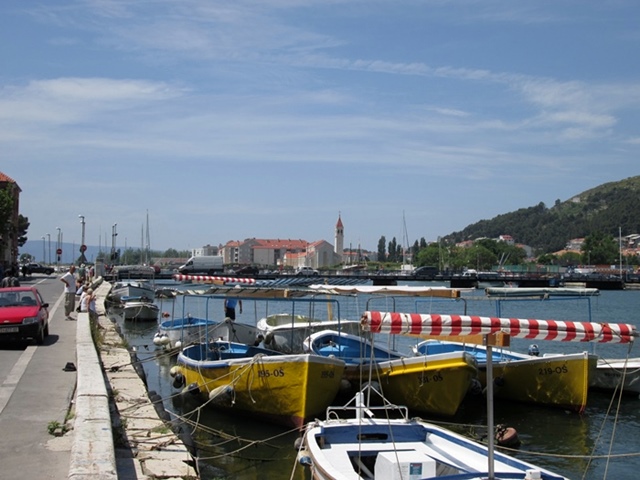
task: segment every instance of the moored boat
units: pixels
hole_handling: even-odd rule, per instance
[[[492,450],[463,436],[441,427],[414,418],[410,420],[406,409],[386,402],[380,407],[365,406],[363,393],[359,393],[349,405],[327,409],[327,420],[317,420],[309,424],[304,432],[298,457],[299,461],[310,468],[312,478],[319,480],[360,480],[364,478],[374,480],[411,479],[448,479],[483,480],[487,479],[556,480],[567,480],[563,476],[531,464]],[[348,414],[353,418],[339,418]]]
[[[196,343],[206,343],[210,340],[221,340],[249,344],[254,344],[258,340],[258,330],[253,326],[240,323],[227,318],[221,321],[199,318],[188,315],[182,318],[168,319],[161,322],[158,327],[158,331],[154,337],[154,344],[161,346],[169,350],[182,348],[188,345]]]
[[[309,354],[286,354],[258,347],[232,342],[217,341],[188,346],[179,353],[175,370],[174,387],[185,387],[185,391],[198,393],[209,400],[208,405],[254,416],[263,420],[298,428],[302,427],[306,421],[323,412],[334,399],[339,389],[344,367],[342,360]]]
[[[126,299],[128,298],[123,296],[124,301],[122,307],[123,316],[125,320],[146,321],[157,321],[159,313],[159,308],[157,305],[145,298]]]
[[[584,411],[587,402],[590,372],[595,369],[597,357],[586,352],[537,356],[518,353],[502,348],[493,347],[492,352],[492,359],[494,386],[494,397],[510,400],[561,408],[578,412]],[[453,352],[466,352],[474,357],[477,362],[480,382],[484,388],[487,382],[487,350],[486,346],[469,343],[435,340],[426,340],[416,345],[415,350],[418,355],[430,356]]]
[[[114,284],[108,298],[115,302],[121,302],[123,297],[145,297],[151,299],[155,297],[155,289],[149,284],[145,282],[134,280],[126,280],[117,282]]]
[[[303,315],[288,313],[278,313],[269,315],[260,319],[257,324],[258,329],[265,339],[265,345],[269,348],[287,353],[299,353],[304,351],[304,342],[311,334],[328,329],[334,329],[348,333],[357,334],[359,331],[359,320],[332,319],[324,320]]]
[[[597,368],[591,372],[589,384],[591,388],[599,390],[620,391],[629,394],[640,395],[640,358],[636,357],[632,358],[623,358],[611,359],[598,357]]]
[[[375,343],[364,337],[328,330],[313,333],[304,343],[305,347],[309,351],[319,355],[338,358],[345,361],[345,370],[344,377],[353,393],[361,389],[364,384],[371,380],[375,381],[387,399],[392,402],[402,403],[412,411],[438,415],[450,416],[456,413],[477,374],[475,361],[471,354],[463,352],[453,352],[430,356],[409,356]]]

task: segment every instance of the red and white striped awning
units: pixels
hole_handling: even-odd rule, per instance
[[[174,280],[181,281],[187,281],[203,283],[217,283],[221,282],[230,283],[255,284],[256,280],[252,278],[227,277],[219,276],[194,275],[175,274],[173,276]]]
[[[414,335],[447,336],[481,335],[502,332],[516,338],[558,341],[628,343],[633,342],[638,333],[633,325],[617,323],[603,323],[488,317],[461,315],[413,314],[390,312],[366,311],[363,315],[361,321],[364,330],[379,333]]]

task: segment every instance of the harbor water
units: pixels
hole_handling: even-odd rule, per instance
[[[494,411],[495,423],[516,428],[522,444],[516,450],[505,450],[512,455],[573,479],[597,479],[636,480],[640,471],[640,399],[635,395],[616,396],[612,393],[590,391],[586,411],[582,414],[533,405],[496,401]],[[171,368],[176,362],[176,355],[168,353],[152,342],[158,326],[153,322],[126,321],[114,314],[113,319],[121,324],[121,331],[130,347],[135,349],[144,367],[148,389],[161,395],[166,410],[184,421],[197,447],[202,479],[277,480],[309,478],[309,473],[297,464],[294,445],[299,433],[280,426],[263,423],[231,411],[218,411],[202,406],[195,398],[183,395],[172,387]],[[509,302],[501,305],[501,317],[508,317],[622,323],[630,323],[639,327],[640,290],[604,291],[589,301],[583,300]],[[485,300],[483,289],[463,294],[465,301],[441,300],[437,299],[349,297],[341,298],[334,303],[319,302],[295,304],[295,313],[317,317],[325,315],[355,320],[366,310],[430,313],[451,313],[496,316],[496,302]],[[454,417],[440,418],[421,415],[423,419],[437,423],[480,440],[486,439],[486,404],[482,397],[469,397]],[[223,319],[223,299],[179,295],[174,298],[155,300],[166,317],[180,318],[187,315]],[[608,358],[640,357],[640,345],[596,344],[542,341],[537,343],[541,354],[589,351]],[[236,321],[253,325],[266,314],[292,312],[291,303],[243,300],[243,312]],[[416,339],[380,336],[379,340],[396,346],[402,352],[409,353]],[[525,353],[532,342],[512,338],[511,349]]]

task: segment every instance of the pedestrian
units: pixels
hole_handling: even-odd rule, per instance
[[[92,288],[87,288],[83,293],[80,298],[80,312],[84,312],[88,313],[91,320],[97,319],[96,304],[96,300],[95,295]]]
[[[14,269],[12,267],[6,274],[6,275],[2,280],[0,286],[1,288],[16,287],[21,286],[17,277],[14,273]]]
[[[71,312],[73,312],[75,308],[76,283],[75,272],[75,266],[71,265],[69,269],[59,280],[65,284],[64,290],[65,296],[65,316],[67,320],[74,320],[71,316]]]
[[[225,318],[228,318],[232,320],[236,320],[236,312],[235,310],[237,304],[239,308],[239,313],[242,314],[242,301],[236,298],[225,298],[224,305]]]

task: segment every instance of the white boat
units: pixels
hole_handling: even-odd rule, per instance
[[[485,446],[444,428],[416,419],[409,419],[407,409],[385,402],[382,407],[365,405],[365,396],[367,392],[361,392],[348,404],[343,407],[331,407],[327,409],[326,420],[317,420],[308,424],[303,434],[298,461],[310,468],[312,478],[318,480],[360,480],[364,479],[381,480],[444,479],[471,480],[501,479],[542,480],[566,480],[566,477],[490,449]],[[355,418],[339,418],[348,415]]]
[[[145,297],[151,300],[155,297],[155,290],[149,283],[133,280],[129,280],[125,281],[119,281],[114,284],[109,295],[109,299],[116,302],[121,302],[123,297]]]
[[[459,298],[460,290],[443,287],[399,286],[347,285],[335,285],[315,284],[309,286],[309,291],[314,294],[314,298],[290,298],[289,302],[293,305],[292,313],[282,313],[272,314],[262,318],[257,323],[257,327],[265,338],[265,345],[269,348],[287,353],[299,353],[304,351],[303,343],[306,338],[313,334],[323,330],[333,330],[354,335],[360,335],[360,320],[353,320],[343,319],[340,314],[338,302],[331,296],[348,296],[369,295],[376,296],[382,299],[396,297],[426,297]],[[300,306],[308,304],[307,314],[296,313],[305,310]],[[327,312],[324,318],[319,317],[323,310]]]
[[[156,321],[159,313],[159,307],[155,304],[149,301],[143,300],[130,300],[124,302],[122,308],[124,320],[145,321]]]
[[[303,315],[287,313],[279,313],[266,316],[260,319],[257,324],[257,328],[264,338],[264,343],[268,348],[287,353],[300,353],[304,351],[303,344],[308,337],[313,334],[323,330],[332,329],[353,334],[359,334],[360,322],[356,320],[334,319],[336,320],[323,320]]]
[[[161,322],[153,339],[154,344],[170,350],[184,348],[190,344],[220,340],[252,345],[261,341],[256,327],[237,322],[230,319],[219,321],[188,316],[175,319],[167,319]]]
[[[600,390],[619,391],[622,387],[622,391],[627,394],[640,394],[640,358],[636,357],[626,359],[622,358],[614,359],[598,358],[597,367],[591,374],[589,380],[589,386],[594,389]]]

